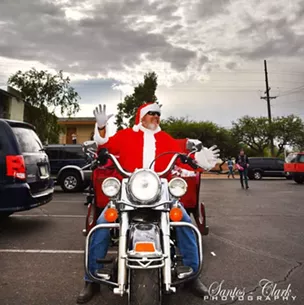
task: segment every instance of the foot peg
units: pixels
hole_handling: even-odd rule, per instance
[[[183,279],[190,276],[193,272],[193,269],[191,267],[185,266],[179,266],[176,268],[176,272],[178,279]]]
[[[103,259],[99,258],[101,259],[96,259],[96,262],[99,264],[110,264],[114,262],[114,259],[113,258],[109,259]]]
[[[105,268],[103,269],[97,270],[95,274],[96,274],[96,276],[104,280],[110,280],[112,274],[112,270],[111,269],[107,269]]]

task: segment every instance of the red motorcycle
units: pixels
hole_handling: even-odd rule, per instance
[[[92,177],[90,186],[87,195],[87,201],[88,209],[85,228],[82,233],[86,236],[92,228],[96,225],[96,221],[104,208],[105,208],[109,201],[108,197],[102,192],[102,184],[105,179],[109,177],[115,177],[121,179],[120,175],[110,159],[107,164],[103,166],[94,166],[92,169]],[[209,231],[209,228],[206,223],[205,204],[199,200],[202,170],[200,169],[195,174],[195,176],[187,177],[183,177],[188,186],[186,194],[180,199],[188,213],[193,215],[197,226],[202,235],[208,235]],[[88,141],[84,143],[83,148],[91,162],[97,157],[97,150],[96,143],[92,141]],[[187,143],[187,139],[178,139],[177,141],[181,148],[183,153],[190,153]]]

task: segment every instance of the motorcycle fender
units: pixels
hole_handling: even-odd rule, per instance
[[[152,223],[135,223],[137,224],[132,224],[129,231],[129,243],[128,248],[129,252],[138,252],[136,245],[139,244],[149,244],[149,245],[153,244],[154,246],[155,251],[146,251],[149,252],[162,252],[161,243],[161,239],[160,230],[158,226]]]

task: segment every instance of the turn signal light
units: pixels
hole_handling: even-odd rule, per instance
[[[151,243],[137,242],[135,246],[135,249],[133,249],[137,252],[155,252],[155,250],[154,243]]]
[[[104,216],[106,221],[109,222],[115,222],[118,217],[118,212],[116,208],[108,208],[105,212]]]
[[[181,221],[183,217],[183,213],[181,209],[177,207],[173,207],[170,211],[170,218],[173,222],[177,222]]]

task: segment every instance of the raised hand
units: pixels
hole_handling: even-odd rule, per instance
[[[195,154],[195,160],[197,161],[198,165],[207,170],[211,170],[216,164],[219,157],[219,154],[220,150],[215,148],[217,148],[217,146],[215,145],[209,148],[203,147],[203,149]]]
[[[98,108],[97,106],[93,113],[96,119],[97,124],[99,128],[103,128],[107,123],[109,119],[114,115],[112,114],[107,115],[106,112],[106,106],[104,103],[103,108],[101,104],[100,103]]]

